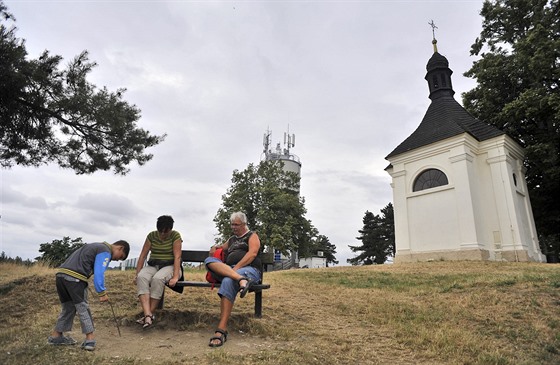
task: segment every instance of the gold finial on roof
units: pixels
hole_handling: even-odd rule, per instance
[[[433,39],[432,42],[434,50],[434,53],[436,53],[438,52],[437,47],[437,41],[435,37],[435,29],[439,29],[438,28],[435,24],[433,20],[432,20],[428,23],[432,28]]]

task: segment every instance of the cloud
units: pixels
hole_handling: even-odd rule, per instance
[[[48,209],[48,205],[44,197],[36,196],[29,196],[22,192],[17,190],[10,186],[8,186],[2,189],[2,203],[6,205],[16,204],[22,206],[33,209]]]
[[[2,170],[1,247],[15,255],[34,257],[38,244],[67,236],[83,238],[85,242],[126,239],[132,244],[131,258],[138,254],[148,232],[154,229],[158,215],[171,213],[185,241],[184,248],[203,249],[213,243],[215,232],[214,217],[231,182],[232,172],[259,162],[263,148],[262,137],[267,128],[272,131],[272,144],[282,143],[285,130],[296,134],[296,145],[292,150],[302,161],[301,195],[306,198],[307,218],[337,246],[337,257],[343,265],[352,254],[346,245],[355,243],[366,209],[376,214],[393,199],[384,157],[416,129],[429,105],[425,66],[432,53],[432,34],[428,22],[433,18],[437,25],[438,48],[449,59],[456,96],[474,86],[472,81],[460,76],[472,65],[468,50],[480,31],[482,1],[457,1],[435,2],[418,1],[280,2],[207,2],[185,1],[159,2],[130,1],[102,2],[24,2],[9,0],[5,3],[17,19],[18,36],[25,38],[29,57],[37,57],[45,48],[69,60],[86,48],[98,65],[89,76],[92,83],[113,91],[124,86],[128,90],[122,97],[142,110],[139,126],[157,135],[168,133],[165,142],[148,150],[155,157],[144,166],[131,166],[131,172],[124,177],[102,172],[83,177],[53,166]]]
[[[109,217],[103,220],[108,223],[112,222],[112,218],[117,220],[130,218],[138,214],[139,208],[128,198],[116,194],[88,193],[87,194],[80,196],[74,206],[76,208],[81,208],[100,216],[104,216]]]

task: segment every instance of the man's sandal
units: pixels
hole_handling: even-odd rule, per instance
[[[210,338],[209,345],[211,347],[219,347],[221,346],[227,341],[228,331],[217,328],[214,333],[220,333],[220,335],[218,336],[214,336]],[[214,343],[215,340],[221,341],[218,343]]]
[[[144,330],[152,327],[155,319],[156,318],[152,315],[146,315],[145,317],[144,315],[144,319],[143,328]]]
[[[244,298],[249,291],[250,288],[253,283],[253,281],[249,278],[245,277],[241,277],[238,281],[238,283],[243,280],[246,280],[247,282],[245,286],[240,286],[239,290],[240,296],[240,298]]]

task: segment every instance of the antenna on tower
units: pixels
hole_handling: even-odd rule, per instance
[[[286,171],[296,172],[299,176],[301,167],[301,163],[298,156],[291,153],[290,148],[295,147],[295,134],[290,134],[288,125],[288,132],[284,133],[284,149],[281,142],[277,142],[275,149],[272,149],[271,144],[271,135],[272,133],[268,128],[263,137],[263,156],[265,161],[281,161],[283,164]]]
[[[290,149],[291,147],[295,147],[295,134],[290,135],[289,132],[289,124],[288,127],[288,131],[284,133],[284,145],[288,147],[285,150],[285,154],[288,155],[290,154]]]
[[[263,148],[264,146],[263,153],[267,154],[266,153],[269,151],[270,139],[271,135],[271,131],[267,128],[267,130],[263,137]]]

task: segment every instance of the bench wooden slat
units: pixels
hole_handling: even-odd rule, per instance
[[[192,287],[219,288],[221,283],[217,283],[213,284],[208,282],[194,281],[178,281],[175,286],[186,287]],[[249,292],[253,292],[253,291],[269,289],[270,288],[270,284],[253,284],[250,289]]]
[[[209,255],[209,251],[182,250],[182,262],[203,262]],[[274,254],[271,252],[262,252],[258,254],[258,257],[261,261],[263,265],[272,264],[274,263]]]

